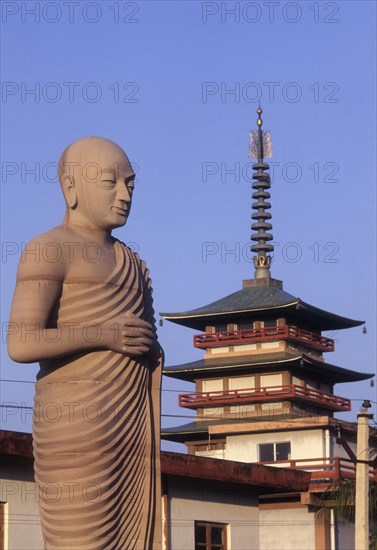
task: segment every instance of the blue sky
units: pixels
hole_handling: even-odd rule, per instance
[[[262,101],[264,126],[272,131],[274,173],[271,193],[273,233],[277,245],[271,274],[284,281],[285,290],[317,306],[339,314],[366,321],[368,333],[363,335],[360,327],[335,334],[336,351],[327,357],[328,361],[347,368],[370,372],[376,370],[376,163],[376,6],[374,2],[176,2],[14,2],[2,1],[2,188],[1,234],[2,246],[2,328],[7,323],[21,244],[61,222],[64,210],[55,168],[60,152],[75,139],[92,134],[112,139],[124,148],[137,169],[137,184],[131,217],[125,228],[115,231],[117,237],[132,245],[149,264],[154,282],[156,311],[181,311],[196,308],[241,288],[241,281],[254,275],[249,253],[251,203],[248,131],[255,128],[257,101]],[[166,323],[159,330],[168,365],[199,359],[203,353],[192,346],[193,331]],[[13,364],[6,354],[3,336],[1,379],[33,382],[38,366]],[[1,382],[2,402],[32,405],[33,385],[25,382]],[[336,394],[354,399],[351,419],[365,397],[377,402],[376,391],[367,382],[336,386]],[[164,380],[163,415],[189,415],[177,406],[178,390],[191,391],[192,385]],[[3,427],[27,432],[30,428],[30,415],[3,413]],[[185,419],[163,416],[163,426],[185,423]]]

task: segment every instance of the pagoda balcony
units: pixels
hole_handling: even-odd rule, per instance
[[[320,335],[313,332],[301,329],[295,326],[287,325],[278,325],[259,328],[242,329],[233,331],[211,332],[194,335],[194,347],[199,348],[207,348],[232,345],[283,340],[298,342],[311,348],[323,351],[334,351],[334,340]]]
[[[279,461],[259,462],[259,464],[307,471],[311,473],[310,491],[321,490],[334,484],[337,484],[340,480],[347,479],[356,479],[356,465],[350,459],[338,457],[324,457],[322,458],[314,458],[290,460]],[[369,471],[369,477],[370,481],[377,482],[377,468],[370,466]]]
[[[313,404],[334,411],[351,411],[351,400],[315,389],[293,385],[281,385],[281,386],[215,391],[195,393],[179,394],[179,406],[194,409],[201,407],[209,407],[230,405],[232,406],[245,403],[249,404],[275,402],[273,401],[295,400]]]

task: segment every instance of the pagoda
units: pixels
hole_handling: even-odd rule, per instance
[[[325,361],[324,354],[334,351],[334,340],[322,335],[323,331],[341,330],[362,325],[363,321],[343,317],[311,305],[283,290],[283,282],[271,277],[271,254],[273,250],[271,228],[269,166],[264,159],[271,156],[270,132],[262,130],[262,109],[258,107],[257,131],[250,132],[250,156],[258,160],[253,166],[253,204],[251,246],[255,270],[254,279],[243,280],[242,289],[202,307],[181,313],[161,313],[163,318],[172,322],[198,331],[193,340],[194,346],[204,351],[204,357],[198,361],[165,367],[164,376],[195,383],[195,391],[179,395],[179,406],[196,410],[195,420],[189,424],[162,429],[162,439],[185,443],[190,454],[247,462],[258,462],[304,469],[312,471],[313,484],[339,478],[354,470],[354,466],[344,448],[338,444],[342,439],[348,449],[355,449],[356,424],[334,418],[334,413],[351,410],[351,399],[333,393],[335,384],[365,380],[374,375],[343,368]]]

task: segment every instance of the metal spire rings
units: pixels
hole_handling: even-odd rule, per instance
[[[258,232],[251,235],[251,240],[258,244],[252,244],[251,251],[258,253],[253,258],[255,269],[255,278],[263,278],[270,277],[271,255],[266,255],[274,250],[273,245],[268,243],[273,239],[272,234],[266,232],[272,229],[272,224],[267,221],[271,219],[271,215],[267,210],[271,208],[271,204],[265,200],[270,198],[270,193],[267,191],[270,187],[270,176],[267,170],[269,170],[269,165],[264,162],[264,157],[272,157],[270,131],[262,131],[262,126],[263,122],[261,118],[262,110],[259,105],[257,110],[258,116],[257,124],[259,129],[250,132],[250,143],[249,156],[252,158],[257,158],[257,163],[252,165],[254,172],[252,177],[255,181],[251,187],[256,190],[251,197],[258,200],[251,205],[255,211],[252,215],[252,219],[256,221],[251,225],[251,229]]]

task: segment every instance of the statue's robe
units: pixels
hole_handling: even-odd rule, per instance
[[[161,365],[152,364],[147,355],[133,358],[108,350],[78,354],[42,363],[36,387],[33,433],[35,465],[35,477],[38,489],[39,505],[45,548],[49,550],[129,550],[133,549],[158,550],[161,546],[160,481],[160,399]],[[129,311],[152,324],[154,320],[150,281],[147,268],[137,255],[119,241],[114,241],[117,258],[114,269],[108,279],[98,284],[77,278],[65,281],[52,326],[63,327],[97,327],[121,313]],[[88,332],[86,338],[94,338],[93,334]]]

